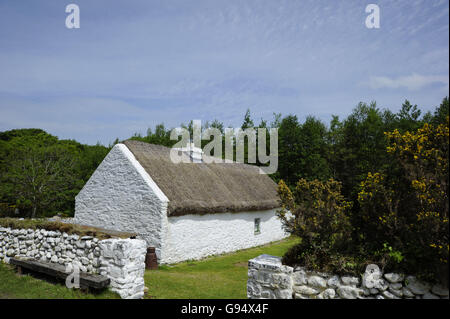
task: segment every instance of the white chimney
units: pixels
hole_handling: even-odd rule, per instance
[[[201,148],[195,147],[194,143],[190,142],[187,146],[187,151],[193,163],[202,163],[202,158],[203,152]]]
[[[178,148],[178,150],[189,156],[191,162],[194,163],[202,163],[202,158],[203,152],[201,148],[196,147],[194,143],[193,142],[189,142],[186,147]]]

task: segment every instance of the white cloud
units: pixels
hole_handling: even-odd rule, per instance
[[[406,88],[410,90],[418,90],[424,87],[428,86],[432,84],[443,84],[448,87],[449,81],[447,76],[433,75],[427,76],[414,73],[407,76],[401,76],[396,78],[392,78],[381,76],[372,76],[370,79],[368,84],[370,88],[374,89],[387,88]]]

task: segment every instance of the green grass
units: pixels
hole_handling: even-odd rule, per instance
[[[90,293],[84,293],[77,289],[69,289],[62,283],[52,283],[45,280],[39,279],[29,275],[24,275],[20,276],[16,274],[13,267],[9,265],[0,262],[0,299],[93,299],[120,298],[118,295],[108,290],[103,290],[102,292],[94,294]]]
[[[226,299],[237,298],[235,299],[246,298],[247,268],[248,260],[262,254],[281,256],[292,246],[300,241],[293,237],[280,241],[258,247],[219,256],[211,257],[198,261],[192,261],[171,265],[160,266],[158,270],[148,270],[145,274],[146,286],[150,289],[146,298],[173,299],[181,298],[192,299],[202,298],[209,299],[221,298]],[[0,299],[10,298],[29,299],[68,299],[119,298],[119,296],[109,290],[105,290],[98,294],[84,293],[79,290],[67,289],[63,283],[53,283],[28,275],[19,276],[15,272],[13,267],[0,262]]]
[[[291,237],[284,240],[258,247],[239,251],[234,253],[208,258],[198,261],[193,261],[185,262],[169,266],[162,266],[157,270],[147,270],[145,274],[145,279],[146,285],[149,289],[147,298],[168,299],[176,299],[180,298],[191,299],[199,299],[203,298],[210,299],[246,299],[246,288],[248,272],[247,264],[248,260],[263,254],[268,254],[277,256],[281,256],[291,247],[301,241],[296,238]]]

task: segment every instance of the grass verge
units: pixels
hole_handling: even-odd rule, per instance
[[[35,278],[35,277],[27,274],[21,276],[15,273],[14,267],[0,262],[0,299],[112,299],[110,298],[116,299],[120,298],[117,294],[109,290],[104,290],[98,293],[84,293],[77,289],[68,289],[63,283],[57,282],[49,282],[45,280]]]
[[[291,247],[301,241],[297,238],[291,237],[283,240],[262,246],[243,250],[236,252],[214,257],[210,257],[199,261],[190,261],[168,266],[164,265],[160,266],[158,270],[147,270],[145,274],[145,279],[146,285],[149,289],[147,298],[168,299],[178,299],[182,298],[189,299],[247,299],[246,288],[248,272],[248,260],[263,254],[268,254],[277,256],[281,256]]]

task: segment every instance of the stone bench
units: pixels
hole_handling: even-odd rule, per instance
[[[21,274],[24,268],[33,272],[44,274],[61,280],[65,280],[71,273],[66,271],[65,266],[55,263],[38,261],[33,259],[26,259],[10,258],[10,264],[16,266],[18,273]],[[88,290],[90,288],[98,290],[108,287],[110,283],[110,279],[102,275],[92,274],[79,271],[79,280],[80,288],[84,290]]]

